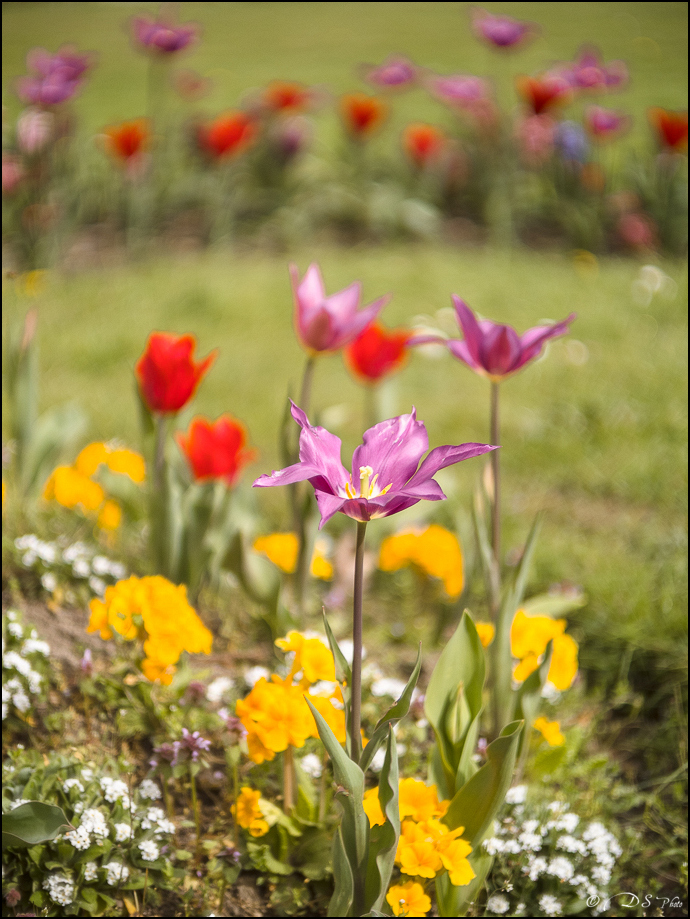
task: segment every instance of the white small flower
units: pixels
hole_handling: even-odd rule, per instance
[[[129,869],[124,865],[117,862],[111,862],[106,866],[107,870],[107,883],[111,886],[116,886],[121,881],[126,881],[129,875]]]
[[[567,803],[559,801],[554,801],[547,804],[547,809],[552,813],[558,814],[564,812],[569,809],[569,805]]]
[[[38,557],[35,551],[29,550],[23,554],[21,561],[24,566],[28,568],[32,567],[35,563]]]
[[[80,815],[84,811],[85,805],[84,801],[79,801],[74,804],[73,811],[75,815]]]
[[[383,767],[385,759],[385,755],[386,751],[382,746],[376,752],[372,758],[370,765],[370,769],[375,772],[380,772]]]
[[[556,847],[574,854],[579,854],[583,856],[587,856],[587,847],[584,842],[571,835],[564,835],[557,840]]]
[[[91,844],[91,839],[87,828],[83,824],[78,828],[67,831],[64,835],[64,839],[69,842],[70,842],[73,847],[79,850],[87,850]]]
[[[97,555],[93,557],[91,564],[94,574],[101,576],[110,574],[110,560],[106,557],[101,555]]]
[[[159,800],[162,796],[160,789],[155,782],[149,779],[144,779],[139,787],[139,791],[140,797],[150,800]]]
[[[244,678],[245,681],[248,686],[252,687],[262,678],[268,678],[269,672],[267,668],[262,666],[254,666],[245,671]]]
[[[566,881],[571,879],[575,873],[573,865],[569,860],[563,856],[559,856],[553,859],[552,859],[548,866],[547,872],[557,877],[562,881]]]
[[[65,906],[72,902],[74,895],[74,885],[72,881],[63,875],[52,874],[47,877],[43,883],[43,889],[47,890],[51,899],[60,905]]]
[[[20,639],[23,637],[24,631],[22,625],[18,622],[14,621],[9,623],[8,627],[8,631],[14,638]]]
[[[157,806],[148,808],[145,816],[141,822],[141,828],[147,830],[153,827],[155,835],[163,833],[168,833],[172,834],[176,831],[173,822],[167,819],[163,810]]]
[[[45,572],[41,577],[41,583],[45,590],[50,593],[54,592],[56,588],[58,583],[56,575],[52,572]]]
[[[594,880],[599,882],[601,885],[606,886],[610,882],[611,876],[611,872],[608,867],[601,865],[597,865],[592,870],[592,876]]]
[[[518,855],[523,851],[520,844],[517,840],[509,839],[504,842],[503,851],[508,854],[513,854]]]
[[[541,834],[524,832],[519,835],[518,840],[523,849],[523,850],[536,852],[540,851],[542,844],[542,838]]]
[[[495,894],[488,898],[486,906],[487,910],[500,915],[504,914],[509,910],[510,906],[508,899],[504,896],[499,894]]]
[[[129,802],[128,787],[125,782],[119,780],[115,780],[109,777],[103,777],[100,782],[105,800],[111,803],[121,800],[124,807],[128,808]]]
[[[554,824],[554,828],[558,830],[562,830],[568,833],[573,833],[579,823],[580,819],[578,815],[574,813],[568,812],[558,817]]]
[[[146,861],[154,861],[159,857],[160,851],[159,847],[150,839],[139,844],[138,848],[139,848],[142,854],[142,859]]]
[[[509,789],[505,798],[507,804],[521,804],[525,802],[527,794],[527,785],[522,784]]]
[[[482,844],[487,853],[492,856],[493,856],[504,851],[504,841],[497,837],[490,837],[485,839]]]
[[[20,798],[10,804],[10,809],[13,810],[17,808],[26,803],[29,803],[29,800]]]
[[[377,697],[388,696],[397,700],[402,694],[405,688],[406,683],[400,679],[388,677],[384,677],[373,682],[371,686],[371,691],[373,695]]]
[[[536,833],[539,827],[539,822],[535,819],[531,819],[526,821],[522,824],[522,831],[526,833]]]
[[[69,792],[69,790],[73,788],[77,788],[80,793],[84,793],[84,787],[81,782],[78,778],[68,778],[63,784],[63,788],[65,792]]]
[[[542,911],[548,916],[556,917],[562,915],[562,904],[557,898],[549,894],[543,894],[539,899],[539,905]]]
[[[535,881],[547,870],[547,858],[530,856],[527,865],[523,868],[523,872],[528,876],[531,881]]]
[[[340,649],[347,662],[351,664],[353,659],[353,641],[350,639],[343,639],[339,644]],[[366,651],[363,647],[361,656],[363,661],[366,657]]]
[[[132,834],[132,829],[129,824],[121,823],[117,823],[115,826],[115,842],[123,842],[131,838]]]
[[[102,813],[97,808],[89,808],[82,813],[81,826],[90,832],[97,836],[106,837],[109,835],[109,829]]]
[[[89,586],[95,595],[102,597],[104,596],[106,591],[107,585],[102,579],[95,576],[90,576],[88,582]]]
[[[21,654],[24,656],[31,654],[38,653],[46,657],[50,655],[50,645],[46,642],[32,637],[25,640],[21,649]]]
[[[6,614],[7,619],[11,621],[15,621],[17,618],[18,614],[16,611],[12,610],[8,610]]]
[[[89,882],[97,879],[98,867],[96,863],[92,861],[86,863],[84,870],[84,881]]]
[[[320,777],[322,773],[322,763],[320,758],[314,753],[310,753],[300,758],[300,764],[304,772],[311,777],[316,779]]]
[[[91,781],[93,779],[94,773],[92,769],[88,768],[83,768],[81,774],[82,778],[87,782]]]
[[[235,685],[234,680],[226,676],[220,676],[213,680],[208,687],[206,693],[207,700],[213,704],[219,703],[226,692],[229,692]]]
[[[66,563],[71,564],[76,560],[84,557],[90,554],[88,549],[84,543],[79,541],[67,547],[62,553],[62,558]]]
[[[12,701],[14,705],[20,712],[24,713],[31,707],[31,702],[26,693],[20,690],[15,693],[12,697]]]

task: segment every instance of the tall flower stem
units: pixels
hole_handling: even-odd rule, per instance
[[[501,547],[500,463],[498,450],[494,450],[491,457],[493,476],[492,531],[492,543],[494,559],[498,570],[500,571]],[[499,383],[491,382],[491,444],[499,444]]]
[[[156,574],[166,574],[166,560],[165,543],[167,527],[167,515],[165,453],[165,448],[168,424],[167,419],[162,414],[156,414],[154,420],[154,451],[151,500],[151,536],[152,558]]]
[[[295,779],[294,764],[293,747],[289,744],[283,754],[283,808],[286,815],[290,814],[294,807],[294,791]]]
[[[200,826],[200,816],[199,805],[196,786],[194,764],[190,764],[190,781],[192,802],[192,806],[194,818],[196,836],[195,847],[198,853],[200,846],[200,837],[201,833]]]
[[[298,483],[290,487],[294,526],[298,539],[298,555],[295,576],[295,596],[298,612],[302,612],[307,577],[309,565],[309,551],[304,504],[301,500],[301,490]],[[300,406],[307,412],[310,400],[316,356],[315,354],[310,354],[305,362],[300,394]],[[299,453],[295,449],[295,454]]]
[[[353,646],[351,700],[351,749],[350,753],[352,761],[359,762],[361,755],[361,678],[362,656],[363,569],[366,522],[357,522],[356,550],[355,559],[353,613]]]

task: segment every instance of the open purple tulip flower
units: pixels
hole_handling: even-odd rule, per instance
[[[567,333],[569,325],[577,316],[573,313],[563,321],[547,326],[538,326],[530,329],[521,336],[511,327],[486,320],[479,320],[465,302],[453,294],[452,299],[464,339],[446,339],[440,336],[430,335],[418,336],[410,340],[410,345],[438,342],[447,345],[452,354],[476,372],[485,376],[497,383],[516,372],[539,355],[548,340]]]
[[[433,477],[439,470],[464,460],[495,450],[497,446],[475,443],[436,447],[422,460],[429,447],[428,435],[424,424],[416,419],[415,411],[377,424],[364,433],[363,443],[354,450],[351,475],[341,463],[341,439],[321,427],[312,426],[304,412],[293,402],[291,410],[293,418],[301,427],[298,463],[268,475],[263,475],[254,482],[254,487],[286,485],[307,480],[312,484],[321,516],[320,529],[336,512],[341,512],[361,523],[400,512],[423,500],[442,501],[446,496]]]
[[[362,284],[357,282],[327,298],[320,268],[313,262],[300,282],[298,268],[294,265],[289,266],[295,302],[295,325],[299,339],[307,350],[312,353],[335,351],[354,340],[376,317],[390,299],[390,294],[382,297],[360,310]]]
[[[472,8],[471,11],[473,28],[478,37],[494,47],[503,50],[509,50],[522,44],[536,35],[538,30],[534,23],[521,21],[508,16],[496,16],[481,8]]]
[[[132,33],[136,43],[144,50],[165,56],[170,55],[183,50],[196,41],[199,35],[200,29],[198,25],[192,22],[176,25],[161,17],[154,19],[148,16],[137,16],[132,19]]]

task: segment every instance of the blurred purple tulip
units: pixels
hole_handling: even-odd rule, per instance
[[[448,104],[463,108],[469,108],[489,98],[491,94],[489,81],[476,76],[459,74],[444,76],[434,75],[427,80],[428,88],[438,99]]]
[[[398,55],[391,55],[379,66],[364,65],[364,76],[367,81],[382,90],[407,88],[415,84],[417,77],[417,68],[409,59]]]
[[[32,49],[27,56],[27,67],[33,74],[19,79],[16,84],[17,94],[21,100],[29,104],[47,106],[58,105],[72,98],[81,86],[82,78],[93,62],[93,55],[88,53],[79,53],[71,46],[65,46],[53,55],[42,48]]]
[[[132,31],[135,42],[144,50],[165,56],[173,54],[187,48],[199,38],[200,28],[194,21],[179,25],[175,25],[161,17],[154,19],[148,16],[139,16],[132,19]]]
[[[486,320],[479,320],[468,306],[458,297],[453,294],[452,299],[464,339],[445,339],[440,336],[424,335],[411,339],[410,345],[434,342],[445,343],[453,355],[465,363],[476,372],[489,378],[494,382],[499,382],[516,372],[539,355],[548,340],[567,333],[569,324],[577,318],[574,312],[567,319],[549,326],[540,326],[530,329],[521,336],[511,327]]]
[[[495,16],[482,8],[473,8],[471,11],[473,28],[477,36],[494,47],[503,50],[514,48],[524,43],[535,36],[538,30],[535,24],[527,21],[520,21],[508,16]]]
[[[292,416],[301,428],[299,444],[299,462],[285,469],[262,476],[254,482],[254,487],[285,485],[307,480],[312,484],[321,516],[320,529],[338,511],[360,522],[392,515],[416,504],[422,499],[436,501],[446,497],[433,477],[436,472],[461,461],[498,449],[494,446],[475,443],[436,447],[420,462],[429,448],[428,436],[424,424],[416,419],[415,411],[377,424],[364,433],[363,444],[355,449],[352,460],[353,475],[349,474],[341,462],[341,440],[323,428],[312,426],[304,412],[292,402]]]
[[[631,118],[627,114],[617,111],[596,106],[592,106],[585,109],[584,118],[585,128],[594,141],[604,142],[615,139],[627,131],[631,123]]]
[[[296,265],[289,266],[295,303],[295,326],[299,339],[307,350],[313,353],[335,351],[354,340],[376,317],[390,299],[390,295],[386,295],[360,310],[362,283],[357,282],[327,298],[319,266],[312,262],[301,281]]]
[[[560,70],[561,75],[567,80],[573,88],[580,90],[607,91],[622,88],[628,81],[628,68],[623,60],[615,60],[606,66],[598,49],[593,46],[584,46],[580,49],[577,59]]]
[[[573,121],[567,120],[557,124],[555,138],[556,149],[565,161],[585,163],[589,152],[589,142],[581,125]]]

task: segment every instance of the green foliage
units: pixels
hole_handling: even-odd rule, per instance
[[[21,805],[2,817],[2,843],[3,849],[7,847],[28,847],[54,840],[60,831],[68,828],[67,820],[61,808],[33,801]]]

